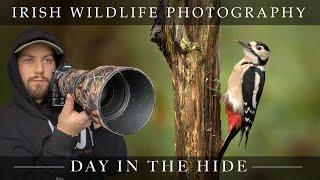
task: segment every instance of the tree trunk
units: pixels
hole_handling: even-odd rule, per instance
[[[175,127],[175,139],[176,157],[182,157],[188,160],[188,169],[193,170],[197,170],[197,166],[196,161],[192,161],[193,157],[200,158],[204,158],[208,160],[214,160],[219,151],[221,146],[221,131],[219,94],[211,89],[220,89],[219,82],[219,66],[218,57],[220,29],[219,25],[219,19],[214,19],[206,25],[199,25],[196,19],[191,18],[183,23],[171,23],[165,22],[164,11],[166,6],[180,7],[189,6],[191,8],[197,6],[217,6],[220,0],[180,0],[178,3],[173,0],[164,1],[160,1],[158,12],[158,16],[151,30],[151,40],[157,44],[164,55],[168,63],[171,70],[174,95]],[[189,171],[185,174],[178,173],[179,175],[190,179],[218,179],[218,173],[213,173],[213,166],[209,166],[210,173],[193,173]],[[178,18],[174,17],[173,22],[179,22]]]

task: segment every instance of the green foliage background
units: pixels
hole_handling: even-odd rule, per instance
[[[220,61],[221,67],[221,92],[225,91],[228,76],[236,62],[242,58],[243,53],[240,47],[235,43],[235,39],[248,40],[257,40],[267,43],[271,51],[271,57],[267,65],[266,82],[256,119],[250,135],[248,145],[246,149],[242,146],[238,146],[239,138],[233,141],[227,152],[227,155],[264,156],[297,156],[301,155],[308,156],[320,155],[320,118],[320,112],[319,108],[320,98],[319,94],[320,88],[319,78],[320,66],[319,36],[320,26],[279,26],[221,26],[221,35]],[[169,68],[162,54],[156,45],[150,41],[149,35],[151,26],[40,26],[56,35],[62,42],[66,49],[69,63],[76,68],[91,69],[99,65],[116,65],[133,66],[141,69],[147,73],[153,81],[156,95],[156,106],[151,120],[146,127],[136,134],[125,136],[129,155],[142,156],[174,156],[174,134],[173,95]],[[25,26],[0,26],[0,80],[1,84],[0,107],[4,107],[10,100],[12,93],[7,76],[7,62],[13,39],[21,31],[31,27]],[[221,116],[223,130],[223,140],[226,134],[226,121],[223,106]]]

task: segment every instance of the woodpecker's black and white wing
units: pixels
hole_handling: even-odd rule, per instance
[[[245,71],[243,77],[242,87],[243,101],[244,101],[243,112],[244,121],[243,126],[241,132],[241,140],[244,132],[246,133],[246,143],[244,144],[247,144],[248,135],[256,114],[257,108],[260,100],[264,85],[265,79],[265,72],[259,68],[255,66],[252,66]]]

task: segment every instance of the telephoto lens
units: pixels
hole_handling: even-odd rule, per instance
[[[54,79],[51,85],[52,99],[53,106],[63,106],[63,99],[67,94],[71,94],[77,103],[82,107],[89,117],[93,119],[99,119],[98,123],[112,132],[119,135],[123,135],[135,133],[145,126],[150,119],[154,108],[155,100],[152,82],[148,76],[142,71],[136,68],[129,67],[107,66],[101,66],[91,70],[72,69],[71,67],[66,65],[57,69],[54,73]]]

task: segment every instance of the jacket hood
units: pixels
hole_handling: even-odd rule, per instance
[[[33,99],[29,97],[27,93],[18,69],[18,53],[15,53],[16,50],[22,46],[33,41],[40,40],[48,41],[48,42],[53,44],[59,47],[64,51],[63,46],[62,48],[61,44],[53,35],[46,31],[39,29],[33,28],[25,31],[24,31],[17,36],[13,43],[12,49],[11,50],[8,65],[8,75],[15,94],[15,101],[18,101],[19,104],[23,104],[23,106],[28,106],[35,103]],[[55,58],[57,67],[64,63],[65,57],[65,53],[61,53],[63,54],[56,54]],[[31,110],[27,107],[23,107],[29,111]],[[23,102],[21,101],[26,101],[27,102]],[[27,103],[29,104],[24,104]]]

